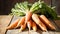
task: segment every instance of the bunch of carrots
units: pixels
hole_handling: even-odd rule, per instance
[[[20,27],[20,31],[19,29],[20,32],[25,29],[26,29],[27,26],[30,30],[31,28],[35,31],[37,31],[37,26],[39,26],[40,27],[42,31],[47,31],[47,27],[48,28],[52,30],[55,30],[55,28],[53,24],[45,17],[47,16],[42,15],[32,14],[30,11],[27,15],[26,13],[26,16],[25,16],[20,19],[18,19],[13,23],[8,26],[7,29],[11,29],[15,28]]]
[[[37,31],[37,26],[39,26],[42,31],[47,31],[47,28],[51,29],[51,30],[55,30],[55,28],[54,25],[47,19],[47,16],[46,16],[46,11],[51,10],[50,12],[47,12],[48,15],[50,15],[51,14],[53,18],[54,17],[55,18],[56,15],[52,8],[46,5],[46,4],[44,4],[44,2],[43,1],[40,1],[40,0],[37,2],[34,3],[31,7],[30,9],[28,7],[29,4],[27,2],[20,3],[18,4],[18,3],[15,5],[15,8],[12,9],[12,13],[11,13],[12,15],[17,15],[17,16],[26,15],[22,17],[21,19],[17,19],[14,23],[11,24],[7,27],[8,31],[9,29],[13,29],[18,27],[20,27],[20,30],[19,30],[20,32],[23,31],[24,29],[26,29],[27,26],[29,28],[29,31],[32,28],[34,31]],[[36,13],[40,13],[37,11],[36,10],[40,9],[42,12],[40,12],[41,13],[41,15],[38,14]],[[46,8],[47,6],[48,10],[45,11],[45,10],[42,9]],[[45,5],[44,7],[43,5]],[[53,13],[51,13],[52,11]],[[54,15],[53,14],[54,14]],[[54,15],[55,15],[55,16]]]

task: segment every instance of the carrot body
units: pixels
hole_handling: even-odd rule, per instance
[[[27,23],[27,27],[30,28],[32,27],[32,21],[30,19]]]
[[[23,31],[26,27],[25,18],[26,17],[22,17],[17,26],[21,25],[19,26],[21,27],[19,31],[19,32]]]
[[[46,26],[42,23],[40,19],[39,19],[37,14],[33,14],[32,17],[33,21],[44,31],[47,31]]]
[[[26,24],[25,23],[19,26],[21,26],[21,27],[19,31],[20,32],[21,32],[26,28]]]
[[[34,21],[33,23],[32,21],[32,29],[35,31],[37,31],[37,26]]]
[[[16,28],[22,25],[25,21],[25,17],[22,17],[20,21],[18,23],[16,27]]]
[[[50,29],[55,30],[55,28],[53,24],[43,15],[40,15],[40,18]]]
[[[26,23],[31,19],[32,13],[33,12],[27,12],[25,18],[26,16],[25,23]]]
[[[7,29],[12,29],[16,27],[20,19],[17,19],[16,21],[8,26]]]

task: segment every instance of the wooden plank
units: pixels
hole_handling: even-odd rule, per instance
[[[60,30],[60,20],[55,20],[55,23]]]
[[[29,32],[32,34],[59,34],[60,32],[55,31],[51,31],[43,32],[42,31],[38,29],[37,32],[35,32],[32,30]],[[26,28],[27,29],[22,32],[19,32],[19,29],[16,29],[8,30],[6,34],[28,34],[28,29]],[[21,18],[19,17],[14,17],[11,23],[13,23],[17,18]],[[54,24],[57,30],[58,30],[57,26],[52,22],[52,24]]]
[[[6,28],[8,25],[12,17],[13,16],[1,15],[0,16],[0,34],[5,34],[6,30]]]
[[[19,32],[19,29],[14,29],[12,30],[8,30],[7,34],[28,34],[28,30],[24,30],[23,32]],[[51,31],[47,32],[38,31],[36,32],[32,30],[31,29],[30,34],[60,34],[60,32]]]
[[[28,34],[28,30],[24,30],[23,32],[19,32],[19,29],[14,29],[16,30],[8,30],[7,34]],[[31,30],[30,33],[31,34],[40,34],[40,32],[35,32]],[[42,32],[41,31],[41,33],[42,33]]]

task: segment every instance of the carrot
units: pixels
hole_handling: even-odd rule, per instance
[[[27,27],[31,29],[32,25],[32,21],[30,19],[27,23]]]
[[[37,30],[37,26],[34,21],[33,23],[32,21],[32,28],[35,32]]]
[[[40,19],[44,22],[42,23],[45,23],[48,27],[49,28],[53,30],[55,30],[55,28],[53,24],[43,15],[40,15]]]
[[[33,21],[44,31],[47,31],[47,29],[45,25],[45,24],[42,23],[37,14],[33,14],[32,17]]]
[[[25,17],[22,17],[17,26],[17,27],[20,26],[21,27],[19,31],[20,32],[24,30],[26,28]]]
[[[27,12],[25,18],[26,16],[25,23],[26,23],[31,19],[32,13],[33,12]]]
[[[25,17],[22,17],[18,23],[16,27],[16,28],[22,25],[25,21]]]
[[[32,20],[30,20],[27,22],[27,26],[29,30],[28,33],[29,34],[30,34],[30,30],[32,26]]]
[[[24,24],[26,23],[22,24],[20,29],[19,32],[21,32],[26,28],[26,24]]]
[[[20,19],[17,19],[16,21],[9,25],[6,29],[12,29],[16,27]]]

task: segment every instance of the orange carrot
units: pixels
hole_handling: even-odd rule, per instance
[[[28,28],[31,28],[32,26],[32,21],[30,19],[27,23]]]
[[[26,28],[26,24],[25,23],[19,26],[21,26],[21,27],[19,31],[20,32],[21,32]]]
[[[47,29],[45,25],[45,24],[42,23],[37,14],[33,14],[32,17],[33,21],[44,31],[47,31]]]
[[[25,21],[25,17],[22,17],[18,23],[16,27],[16,28],[22,25]]]
[[[19,32],[23,31],[26,27],[25,18],[26,17],[22,17],[17,26],[18,28],[19,24],[21,28],[20,28]]]
[[[34,21],[33,23],[32,21],[32,28],[35,32],[37,30],[37,26]]]
[[[27,23],[27,27],[29,28],[28,34],[30,34],[30,30],[32,26],[32,21],[30,19]]]
[[[48,26],[49,29],[55,30],[55,28],[53,24],[43,15],[40,15],[40,18],[43,22],[44,23]]]
[[[12,29],[16,27],[20,19],[17,19],[16,21],[9,25],[6,29]]]
[[[26,23],[31,19],[32,13],[33,12],[27,12],[25,18],[26,16],[25,23]]]

